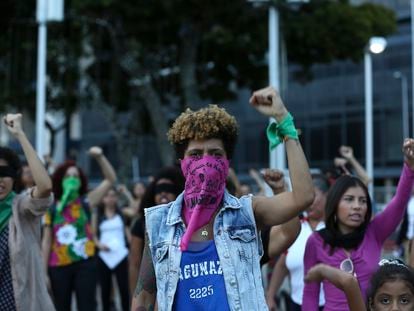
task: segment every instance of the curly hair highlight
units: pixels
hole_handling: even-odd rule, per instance
[[[228,158],[232,158],[238,134],[238,125],[236,119],[232,116],[223,108],[221,108],[216,105],[209,105],[208,107],[193,111],[189,108],[177,118],[168,132],[168,139],[174,146],[179,158],[182,158],[190,140],[200,140],[217,138],[222,140]]]

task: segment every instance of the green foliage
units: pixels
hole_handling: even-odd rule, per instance
[[[87,35],[96,57],[88,72],[100,88],[106,101],[121,110],[127,110],[135,104],[137,100],[130,85],[130,76],[120,66],[126,55],[133,55],[139,66],[141,75],[150,77],[150,83],[160,96],[165,106],[169,105],[172,97],[185,106],[179,71],[164,77],[160,73],[163,69],[180,67],[186,55],[194,55],[195,79],[198,93],[204,98],[216,102],[233,97],[236,89],[232,85],[255,88],[265,85],[267,80],[267,6],[256,7],[244,0],[223,1],[219,0],[202,1],[198,0],[65,0],[65,22],[51,24],[49,28],[48,68],[51,84],[55,85],[54,92],[48,94],[49,105],[71,112],[79,103],[79,59],[82,55],[82,41]],[[296,8],[280,0],[272,1],[278,5],[282,22],[281,27],[289,61],[301,65],[303,76],[309,76],[311,65],[317,63],[328,63],[336,59],[360,60],[367,41],[373,35],[388,35],[395,31],[396,24],[393,12],[379,5],[369,4],[354,7],[346,1],[315,0]],[[2,4],[1,16],[7,30],[0,35],[0,63],[7,64],[7,70],[0,70],[0,79],[5,87],[0,94],[4,103],[12,104],[21,103],[34,105],[36,58],[36,26],[34,20],[35,0],[5,0]],[[26,20],[25,26],[17,26],[17,20]]]
[[[91,11],[92,10],[99,10],[103,7],[108,7],[117,1],[113,0],[72,0],[70,1],[66,1],[66,9],[69,10],[73,9],[76,10],[87,10]]]
[[[380,5],[366,4],[359,6],[350,5],[347,1],[312,1],[301,6],[299,10],[293,11],[284,5],[281,12],[283,22],[282,27],[286,42],[289,61],[301,64],[304,75],[309,74],[309,69],[313,63],[328,63],[336,59],[342,60],[349,59],[355,61],[359,61],[363,55],[363,50],[371,36],[386,36],[392,34],[396,28],[396,22],[394,12]]]

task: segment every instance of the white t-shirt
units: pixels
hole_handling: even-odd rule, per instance
[[[410,200],[409,200],[407,208],[408,222],[407,232],[406,235],[409,240],[413,239],[414,235],[414,196],[411,196]]]
[[[289,271],[291,288],[291,297],[294,302],[299,305],[302,305],[303,292],[304,286],[304,260],[303,260],[306,244],[309,237],[313,232],[312,228],[307,220],[301,220],[301,230],[299,235],[295,241],[287,251],[286,260],[286,266]],[[323,306],[325,302],[324,299],[324,294],[321,286],[320,296],[319,301],[319,305]],[[320,222],[315,229],[318,230],[323,229],[325,226],[324,222]]]
[[[120,216],[118,214],[110,219],[106,219],[100,223],[99,227],[100,233],[100,243],[106,245],[111,250],[107,251],[99,251],[99,256],[111,270],[115,267],[127,256],[128,252],[125,241],[126,241],[125,237],[124,224]]]

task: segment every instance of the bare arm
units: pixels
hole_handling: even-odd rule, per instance
[[[132,237],[131,233],[129,229],[129,226],[128,228],[125,224],[124,227],[124,231],[125,237],[129,245],[131,243],[131,239]]]
[[[335,167],[339,168],[341,170],[341,174],[350,175],[351,175],[351,172],[347,169],[346,165],[348,162],[348,160],[344,158],[340,157],[335,157],[334,159],[334,163]]]
[[[122,184],[118,186],[118,192],[122,194],[128,201],[129,205],[133,205],[132,204],[134,201],[134,199],[131,193],[127,187],[126,185]]]
[[[320,282],[324,279],[328,280],[332,284],[345,293],[350,311],[365,311],[366,307],[362,295],[361,291],[359,287],[358,280],[351,274],[332,267],[328,265],[322,264],[317,264],[309,270],[305,278],[305,282],[311,282],[315,281]]]
[[[414,239],[412,239],[408,241],[409,245],[408,247],[409,251],[409,254],[408,263],[411,268],[414,268],[414,253],[413,249],[414,245]]]
[[[281,285],[284,279],[289,273],[289,272],[286,266],[286,255],[282,254],[279,258],[274,267],[266,295],[266,299],[268,306],[270,310],[276,310],[275,297],[278,292]]]
[[[52,242],[52,228],[49,226],[44,226],[43,228],[42,241],[42,254],[45,270],[47,273],[48,269],[48,263],[51,250]]]
[[[99,251],[110,251],[110,248],[106,245],[101,243],[98,234],[98,225],[99,227],[98,220],[98,213],[96,209],[92,209],[91,218],[91,228],[92,232],[93,240],[96,246]]]
[[[282,252],[289,248],[291,244],[295,241],[300,232],[301,227],[299,217],[296,217],[280,225],[273,226],[271,229],[270,234],[268,249],[268,257],[274,257],[279,256]],[[275,169],[264,169],[263,176],[264,180],[269,186],[272,190],[275,195],[286,191],[286,184],[283,172],[279,170]]]
[[[257,195],[265,195],[265,187],[264,182],[260,176],[259,172],[258,171],[254,169],[250,169],[249,172],[249,174],[253,179],[256,183],[259,189]]]
[[[116,180],[116,174],[112,166],[102,152],[102,149],[98,147],[93,147],[89,149],[89,154],[96,159],[101,169],[104,179],[96,188],[88,193],[88,199],[91,206],[96,206],[101,200],[106,193],[115,182]]]
[[[362,181],[365,185],[367,185],[371,182],[371,178],[364,169],[354,156],[352,147],[346,146],[341,146],[339,150],[339,151],[344,158],[351,164],[355,171],[357,175]]]
[[[307,208],[313,202],[314,196],[314,191],[307,161],[304,154],[299,141],[292,139],[288,139],[285,143],[289,166],[289,171],[292,184],[292,192],[286,192],[270,197],[253,197],[253,207],[258,227],[278,225],[291,219]],[[260,112],[268,116],[274,117],[279,123],[289,114],[283,103],[278,93],[271,86],[254,93],[249,102]]]
[[[273,226],[270,232],[269,244],[268,255],[272,258],[278,256],[289,248],[296,239],[300,232],[301,228],[300,221],[299,217],[296,217],[281,225]]]
[[[131,311],[138,311],[153,310],[156,300],[156,280],[155,273],[148,243],[148,239],[146,235],[143,257],[142,258],[139,275],[132,301]]]
[[[120,184],[117,189],[119,193],[121,193],[126,198],[128,202],[128,206],[122,208],[122,212],[123,216],[129,219],[133,219],[133,218],[138,216],[139,206],[140,202],[139,200],[135,200],[131,193],[128,189],[124,184]]]
[[[42,233],[42,243],[41,248],[45,274],[46,274],[46,278],[47,286],[49,290],[51,289],[50,278],[49,280],[48,269],[48,264],[51,250],[52,246],[52,230],[51,226],[46,225],[48,226],[43,226]]]
[[[27,138],[22,128],[21,124],[22,114],[7,114],[4,121],[8,129],[12,134],[19,142],[22,148],[31,171],[36,185],[33,190],[32,195],[35,198],[47,198],[51,193],[52,189],[52,185],[51,180],[43,164],[37,155],[31,144]]]
[[[131,293],[131,297],[133,296],[134,290],[137,284],[138,276],[138,274],[140,270],[141,260],[143,255],[144,243],[143,239],[140,238],[136,236],[132,235],[130,243],[129,258],[129,284]]]

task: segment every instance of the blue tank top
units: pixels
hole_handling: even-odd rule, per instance
[[[213,240],[205,242],[191,242],[187,251],[183,252],[180,265],[180,275],[174,301],[173,310],[181,311],[182,310],[189,311],[218,310],[223,311],[230,310],[228,304],[223,275],[216,248]]]

